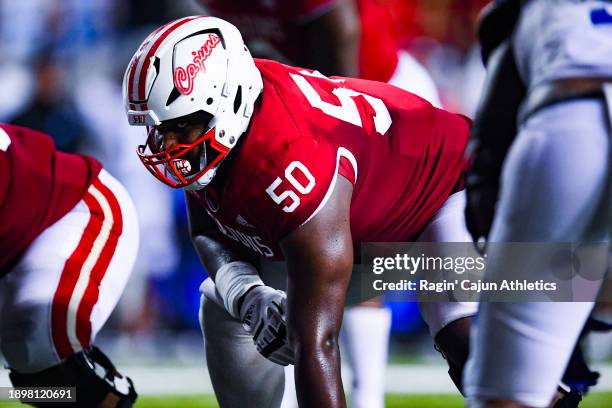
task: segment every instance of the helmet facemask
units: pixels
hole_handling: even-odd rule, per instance
[[[211,125],[212,115],[201,111],[185,117],[162,123],[158,126],[147,127],[148,132],[146,143],[138,147],[137,152],[140,159],[150,173],[164,183],[174,188],[183,188],[198,189],[204,187],[212,178],[218,166],[230,149],[215,141],[215,127]],[[164,148],[164,132],[173,132],[179,135],[179,139],[176,144],[168,149]],[[196,127],[201,128],[196,137],[186,137],[190,132],[180,128],[189,128]],[[183,124],[176,126],[177,122]]]

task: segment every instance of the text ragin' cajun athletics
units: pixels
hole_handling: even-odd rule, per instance
[[[485,282],[481,280],[456,280],[450,281],[446,280],[438,281],[429,281],[424,279],[416,280],[410,280],[404,279],[393,282],[387,282],[380,280],[373,280],[373,289],[377,291],[423,291],[439,293],[460,290],[477,293],[486,292],[501,292],[505,291],[509,292],[518,291],[553,291],[557,290],[557,284],[554,282],[546,282],[543,280],[532,281],[524,280],[503,280],[500,282]]]

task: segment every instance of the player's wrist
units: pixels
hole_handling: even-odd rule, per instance
[[[238,301],[238,311],[243,322],[248,309],[252,307],[255,304],[266,304],[277,297],[277,292],[282,292],[264,284],[260,285],[255,285],[249,288]]]
[[[227,311],[235,318],[241,319],[240,309],[245,299],[245,295],[257,286],[263,286],[264,283],[259,276],[257,269],[252,265],[246,262],[238,261],[234,261],[226,264],[219,268],[215,276],[215,285]]]
[[[249,288],[238,300],[237,298],[237,306],[236,310],[238,310],[240,314],[241,318],[242,317],[244,313],[242,309],[243,305],[250,303],[247,301],[248,297],[253,295],[258,291],[254,290],[256,289],[262,286],[263,285],[254,285]]]

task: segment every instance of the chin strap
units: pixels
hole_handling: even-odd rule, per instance
[[[205,173],[192,183],[184,187],[186,191],[197,191],[202,189],[206,187],[212,180],[216,174],[217,169],[218,165],[213,168],[205,172]]]

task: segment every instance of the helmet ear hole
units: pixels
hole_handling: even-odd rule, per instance
[[[234,113],[235,114],[237,113],[242,103],[242,87],[240,84],[237,89],[236,94],[234,101],[233,107]]]

